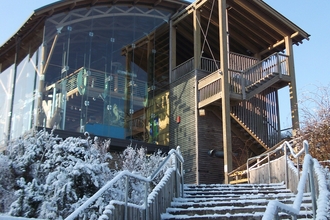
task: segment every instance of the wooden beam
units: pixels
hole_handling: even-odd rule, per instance
[[[238,1],[234,1],[252,15],[263,23],[277,32],[283,36],[287,36],[289,33],[277,24],[276,24],[272,21],[271,20],[266,18],[263,15],[262,11],[260,10],[251,3],[249,2],[251,1],[246,1],[236,0]]]
[[[222,74],[223,80],[221,80],[222,91],[222,111],[223,133],[223,139],[224,161],[224,173],[225,183],[228,184],[229,182],[229,178],[228,173],[232,171],[232,145],[231,128],[230,105],[230,92],[229,87],[228,64],[228,50],[227,21],[226,0],[218,0],[219,16],[219,31],[220,53],[220,63]]]
[[[293,136],[295,136],[300,127],[299,124],[298,104],[297,95],[296,81],[295,76],[294,59],[292,42],[292,38],[288,35],[285,39],[286,54],[288,55],[288,65],[287,69],[289,70],[289,74],[291,77],[291,81],[289,84],[290,97],[291,111],[292,122]]]
[[[174,25],[175,25],[183,19],[192,13],[196,10],[200,8],[203,4],[207,2],[209,0],[198,0],[188,6],[183,10],[172,18],[173,24]]]
[[[230,27],[236,27],[237,30],[239,30],[244,33],[244,35],[252,36],[249,38],[259,38],[253,41],[259,43],[260,40],[264,41],[268,45],[272,43],[273,41],[274,40],[270,39],[268,34],[264,34],[266,33],[263,29],[262,32],[259,26],[251,25],[247,25],[247,22],[244,22],[244,23],[239,19],[240,15],[234,10],[230,10],[233,12],[230,12],[228,20]],[[245,21],[247,20],[245,19],[244,19]]]
[[[271,45],[266,49],[259,53],[261,55],[262,55],[270,51],[270,50],[274,49],[279,46],[283,45],[285,42],[285,41],[283,38],[282,40],[275,43],[276,44]],[[291,39],[299,35],[299,32],[297,32],[293,34],[290,36]]]
[[[198,69],[200,68],[201,56],[201,28],[199,24],[200,18],[200,11],[198,10],[194,10],[193,15],[193,27],[194,45],[194,69]]]

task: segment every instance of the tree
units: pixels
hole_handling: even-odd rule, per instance
[[[329,160],[330,158],[330,86],[315,86],[316,88],[315,92],[305,93],[300,104],[301,119],[301,129],[298,135],[303,140],[308,140],[310,147],[309,151],[312,156],[320,161]]]

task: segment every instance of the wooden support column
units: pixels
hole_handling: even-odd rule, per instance
[[[200,58],[201,52],[201,29],[199,24],[200,18],[200,11],[197,9],[195,9],[193,13],[193,19],[194,37],[194,69],[196,69],[200,68],[200,64],[201,60]]]
[[[46,118],[46,116],[44,112],[42,104],[43,100],[43,95],[45,83],[45,70],[47,69],[46,66],[46,54],[47,46],[45,40],[45,33],[43,35],[43,42],[41,52],[41,64],[39,72],[39,80],[38,91],[37,98],[38,96],[37,103],[36,123],[36,126],[41,127],[42,127],[45,125],[44,121]],[[44,31],[45,32],[45,28]]]
[[[200,63],[201,59],[200,60],[201,48],[201,29],[199,24],[200,16],[200,11],[196,8],[193,12],[193,20],[194,40],[194,59],[195,79],[194,91],[195,95],[195,131],[196,135],[195,139],[196,145],[195,143],[196,161],[196,184],[200,184],[199,173],[199,146],[198,135],[199,137],[198,130],[198,90],[197,92],[198,84],[198,80],[197,71],[200,67]]]
[[[169,56],[169,79],[170,83],[171,83],[173,79],[172,76],[172,71],[175,66],[176,68],[176,26],[173,26],[173,22],[171,19],[170,23],[169,36],[170,34],[169,39],[170,49]]]
[[[289,84],[290,100],[291,108],[291,112],[293,136],[295,136],[297,131],[298,129],[299,131],[299,121],[298,106],[297,91],[295,75],[294,60],[292,41],[292,40],[290,36],[286,36],[284,40],[285,40],[286,53],[288,56],[288,68],[289,74],[291,77],[291,81]]]
[[[228,64],[228,55],[227,40],[228,42],[227,35],[227,27],[226,4],[226,0],[218,0],[219,14],[219,30],[220,52],[220,66],[222,77],[221,83],[222,93],[222,112],[223,134],[223,140],[224,162],[224,171],[225,183],[228,184],[229,182],[228,173],[232,171],[232,148],[231,133],[230,98],[229,87]]]

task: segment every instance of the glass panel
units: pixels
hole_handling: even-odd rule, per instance
[[[168,59],[166,52],[161,59],[166,61],[161,70],[155,70],[155,59],[161,57],[157,52],[157,45],[154,36],[155,29],[165,23],[170,13],[154,11],[147,9],[138,10],[133,7],[97,7],[87,9],[80,9],[70,12],[67,16],[55,15],[46,22],[45,40],[47,47],[45,61],[49,57],[48,67],[45,72],[46,86],[46,91],[51,99],[43,100],[49,107],[43,109],[47,116],[45,126],[50,128],[54,126],[59,129],[75,132],[87,132],[100,136],[124,139],[133,139],[153,143],[169,144],[165,137],[168,129],[164,124],[168,115],[168,109],[158,109],[152,113],[162,114],[158,127],[158,136],[150,140],[150,130],[149,121],[151,113],[149,101],[155,99],[166,96],[166,90],[155,91],[157,81],[155,74],[159,72],[158,77],[163,80],[168,78]],[[155,89],[148,93],[152,85]],[[161,77],[160,72],[167,77]]]
[[[36,103],[34,91],[36,91],[37,73],[36,67],[37,63],[36,60],[38,56],[36,52],[30,59],[29,55],[18,65],[15,86],[14,104],[13,108],[11,137],[16,138],[20,136],[25,132],[31,129],[35,123],[34,110]]]
[[[8,138],[8,130],[10,115],[10,109],[12,93],[11,88],[12,88],[12,84],[14,69],[14,65],[13,65],[0,74],[0,101],[1,99],[0,111],[0,151],[4,150],[4,147],[6,142]]]

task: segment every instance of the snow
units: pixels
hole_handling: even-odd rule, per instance
[[[298,184],[297,189],[297,194],[294,202],[292,206],[287,205],[275,200],[276,201],[270,201],[268,205],[265,213],[262,220],[272,219],[277,213],[281,211],[293,215],[298,215],[300,211],[301,204],[303,200],[305,185],[308,178],[308,172],[311,164],[314,168],[313,173],[314,171],[317,176],[319,193],[314,196],[318,197],[317,204],[317,208],[316,219],[327,219],[329,212],[330,203],[329,202],[330,197],[330,193],[327,187],[324,173],[322,173],[322,169],[317,160],[312,158],[310,154],[306,154],[304,158],[303,169],[302,175]],[[304,141],[304,147],[296,154],[293,153],[290,145],[288,145],[290,150],[294,157],[298,157],[303,151],[308,152],[308,145],[307,141]]]
[[[0,220],[40,220],[42,219],[28,218],[20,217],[16,217],[5,215],[1,215],[0,213]]]
[[[43,188],[43,192],[54,192],[48,199],[53,200],[60,198],[71,199],[77,201],[71,208],[71,214],[65,219],[73,219],[88,207],[101,207],[96,211],[104,214],[99,217],[100,220],[107,219],[106,214],[111,213],[114,208],[114,204],[126,204],[118,200],[124,197],[123,179],[128,176],[142,182],[131,183],[133,194],[127,205],[140,209],[145,209],[147,205],[151,204],[158,195],[159,190],[163,187],[170,176],[179,166],[178,161],[184,161],[179,149],[170,151],[168,157],[160,160],[156,158],[146,162],[144,149],[135,150],[129,148],[124,155],[123,171],[99,176],[99,174],[107,173],[105,159],[98,156],[89,139],[70,138],[63,142],[59,143],[59,139],[46,133],[27,140],[21,139],[11,147],[11,156],[18,158],[17,163],[11,165],[17,172],[25,175],[30,168],[30,175],[34,176],[41,171],[50,173],[37,180],[18,179],[18,185],[22,189],[17,193],[26,193],[27,197],[38,201],[43,198],[43,194],[38,194],[36,188]],[[190,210],[208,209],[212,210],[239,209],[227,203],[246,202],[265,203],[269,199],[260,199],[259,191],[270,184],[263,184],[255,185],[248,195],[233,194],[225,191],[234,188],[239,191],[252,185],[248,184],[241,184],[237,186],[217,184],[207,185],[200,184],[198,188],[213,187],[213,192],[223,192],[231,199],[227,201],[220,201],[212,197],[190,200],[186,203]],[[276,211],[285,211],[292,214],[300,212],[301,203],[308,199],[309,193],[304,193],[305,181],[300,181],[298,187],[298,193],[295,199],[289,198],[285,199],[281,198],[282,201],[287,201],[294,205],[285,205],[276,200],[269,202],[266,213],[258,212],[253,213],[221,214],[204,215],[203,217],[215,218],[233,216],[260,216],[264,215],[264,219],[272,219]],[[308,179],[307,167],[313,162],[319,190],[317,205],[317,219],[327,219],[330,205],[329,200],[330,196],[327,186],[324,171],[317,161],[307,154],[303,163],[304,168],[301,179]],[[92,194],[90,198],[84,197],[80,199],[73,189],[73,179],[83,173],[90,176],[91,185],[98,188],[103,185],[97,192]],[[47,213],[42,218],[56,218],[55,212],[59,211],[60,207],[56,207],[49,201],[43,205],[41,213]],[[144,183],[153,182],[155,177],[161,173],[163,177],[155,186],[148,196],[146,205],[144,202]],[[275,194],[269,192],[268,197],[278,198],[287,194],[287,190],[283,188],[284,182],[271,185],[279,191]],[[168,210],[179,212],[181,208],[176,208],[184,198],[177,198]],[[161,217],[169,217],[185,219],[191,218],[191,216],[185,215],[174,216],[165,212]],[[194,204],[198,203],[205,200],[205,205],[217,205],[218,207],[212,207],[194,208]],[[108,198],[119,198],[116,200],[107,201],[105,206],[102,195],[107,193],[112,195]],[[265,208],[265,206],[251,204],[247,207],[256,209]],[[12,220],[17,218],[0,215],[0,220],[5,219]],[[194,185],[186,184],[183,189],[187,190]],[[30,146],[32,150],[24,154],[27,150],[26,146]],[[155,170],[159,165],[164,168]],[[311,204],[305,205],[310,209]],[[0,160],[4,164],[9,162]],[[290,168],[295,166],[289,163]],[[143,197],[137,195],[138,191]],[[38,155],[43,155],[39,159]],[[82,155],[78,157],[72,155]],[[37,157],[39,161],[35,163]],[[115,189],[113,184],[117,184]],[[302,153],[303,149],[297,154]],[[21,217],[22,220],[28,219]],[[110,176],[111,180],[107,181]]]

